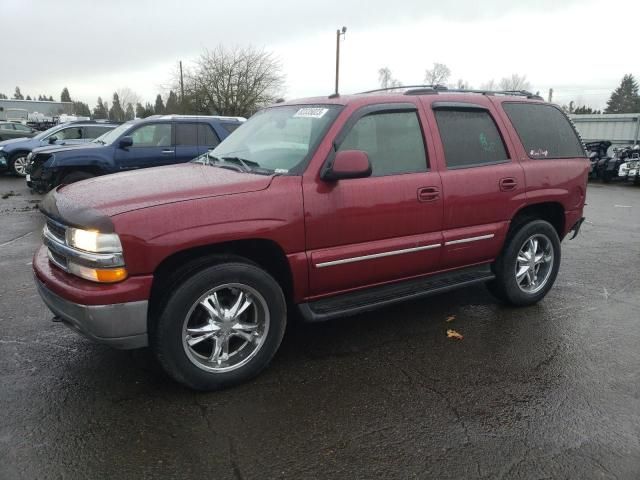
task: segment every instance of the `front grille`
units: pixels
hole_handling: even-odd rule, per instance
[[[57,253],[50,249],[48,249],[48,254],[51,261],[57,266],[66,271],[68,267],[67,259],[63,256]]]
[[[66,227],[63,225],[47,217],[46,222],[47,228],[54,238],[55,237],[61,243],[65,244],[66,240]]]

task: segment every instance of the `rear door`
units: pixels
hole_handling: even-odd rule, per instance
[[[216,134],[213,130],[210,124],[204,122],[196,123],[190,123],[176,122],[175,129],[176,163],[187,162],[215,147],[220,143]]]
[[[121,170],[126,170],[171,164],[175,163],[175,151],[172,140],[172,131],[173,127],[171,122],[155,122],[141,125],[127,134],[132,137],[133,145],[127,148],[116,148],[115,159],[117,167]]]
[[[432,146],[425,142],[422,129],[425,119],[415,103],[368,105],[354,112],[333,140],[336,150],[361,150],[368,154],[373,170],[371,177],[326,182],[319,178],[319,171],[307,171],[303,179],[306,237],[309,264],[310,292],[313,297],[421,275],[438,269],[441,248],[442,205],[440,178],[437,171],[433,170],[428,160],[433,154]]]
[[[525,204],[525,183],[523,169],[517,160],[501,119],[496,113],[493,104],[485,97],[479,96],[473,102],[445,101],[423,97],[429,117],[435,128],[434,139],[439,162],[444,200],[442,268],[454,268],[491,261],[500,252],[512,215]]]

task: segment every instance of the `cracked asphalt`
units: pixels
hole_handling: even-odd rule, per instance
[[[480,286],[329,323],[291,326],[271,367],[252,382],[223,392],[204,394],[191,392],[167,379],[148,350],[123,352],[96,345],[54,322],[36,292],[31,279],[31,255],[40,241],[41,219],[34,207],[40,197],[30,194],[20,179],[0,175],[0,479],[189,478],[241,479],[302,478],[503,478],[640,479],[640,187],[593,184],[588,188],[587,222],[577,240],[563,242],[562,266],[555,287],[540,305],[516,310],[500,305]],[[459,341],[446,338],[446,329],[455,328],[465,337]]]

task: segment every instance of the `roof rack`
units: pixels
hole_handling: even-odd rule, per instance
[[[403,90],[402,92],[397,92],[406,95],[439,94],[440,92],[447,93],[472,93],[486,95],[497,95],[522,96],[529,99],[544,100],[541,96],[537,95],[525,90],[495,90],[461,89],[450,89],[443,85],[411,85],[407,86],[391,87],[372,90],[358,93],[362,94],[376,93],[380,92]]]

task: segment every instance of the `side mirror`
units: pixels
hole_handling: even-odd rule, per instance
[[[133,144],[133,140],[131,136],[124,136],[126,137],[122,137],[119,142],[119,147],[122,148],[127,148],[132,146]]]
[[[52,136],[48,138],[48,140],[49,144],[53,144],[54,143],[58,140],[56,136]]]
[[[369,177],[372,173],[372,168],[367,153],[359,150],[344,150],[336,153],[332,164],[322,173],[321,178],[327,181],[334,181],[344,179],[362,178]]]

